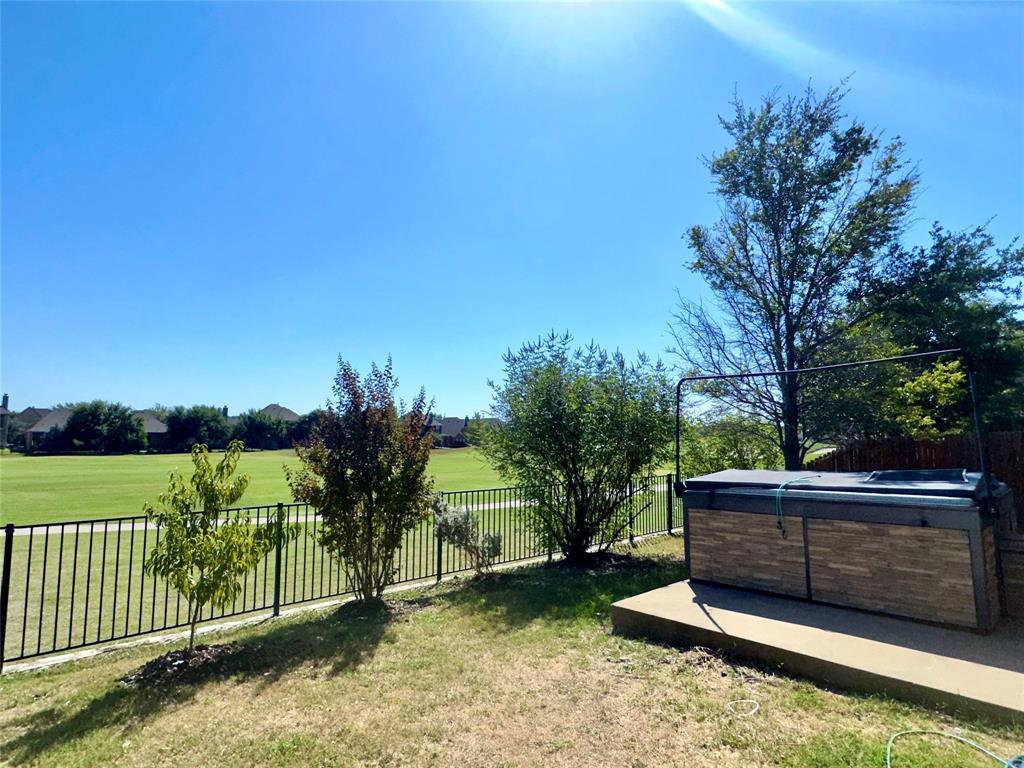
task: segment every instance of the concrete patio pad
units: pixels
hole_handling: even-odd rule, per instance
[[[1024,723],[1024,621],[1003,619],[992,633],[986,635],[712,584],[684,581],[616,602],[612,608],[612,623],[617,632],[677,644],[698,645],[727,651],[741,657],[781,666],[783,671],[831,686],[870,693],[885,693],[893,697],[965,713],[980,713]]]

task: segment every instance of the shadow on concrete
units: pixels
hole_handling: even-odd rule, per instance
[[[690,586],[694,594],[694,603],[709,617],[708,608],[716,608],[857,637],[1017,672],[1024,673],[1024,621],[1004,618],[990,634],[891,617],[851,608],[832,606],[732,587],[691,581]]]

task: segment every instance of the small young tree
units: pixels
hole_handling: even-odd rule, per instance
[[[382,370],[374,364],[363,382],[352,366],[340,358],[334,386],[334,401],[321,413],[306,444],[295,445],[302,466],[298,472],[284,469],[295,499],[315,506],[323,516],[322,544],[338,557],[358,600],[380,600],[385,588],[394,581],[394,558],[406,533],[428,515],[432,499],[432,480],[426,473],[433,439],[427,428],[429,416],[423,390],[402,416],[395,398],[397,385],[390,359]]]
[[[487,432],[481,449],[503,477],[528,488],[534,503],[527,508],[538,534],[571,561],[582,561],[593,546],[600,552],[613,544],[627,527],[631,480],[653,469],[671,453],[673,400],[661,365],[651,365],[644,357],[630,366],[619,352],[610,355],[595,345],[572,351],[570,336],[553,334],[505,355],[505,382],[494,386],[493,412],[500,422]]]
[[[479,530],[479,521],[475,513],[467,507],[455,507],[437,499],[434,505],[436,533],[442,539],[463,550],[469,558],[471,566],[478,576],[492,572],[495,560],[502,554],[502,538],[500,534],[486,533],[481,536]]]
[[[233,601],[241,589],[239,579],[259,562],[275,544],[276,526],[255,527],[244,516],[221,520],[220,512],[234,504],[241,498],[250,481],[249,475],[234,476],[244,444],[233,440],[217,465],[212,464],[207,446],[195,445],[192,449],[193,474],[187,482],[178,471],[170,474],[168,490],[159,496],[159,506],[145,505],[144,510],[151,520],[160,526],[160,541],[144,563],[147,573],[166,579],[189,603],[189,652],[194,648],[196,625],[204,607],[209,604],[222,607]]]

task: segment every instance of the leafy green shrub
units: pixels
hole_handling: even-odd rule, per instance
[[[500,534],[486,533],[480,536],[478,519],[475,513],[467,507],[455,507],[438,499],[434,505],[436,531],[438,536],[463,550],[469,558],[471,565],[478,575],[491,572],[495,561],[500,557],[502,550],[502,538]]]
[[[681,423],[680,448],[680,466],[684,478],[711,473],[730,468],[739,469],[776,469],[782,466],[783,460],[774,428],[769,424],[749,417],[737,415],[728,415],[717,418],[684,418]]]
[[[222,458],[214,467],[206,444],[192,447],[193,474],[187,483],[178,471],[170,473],[168,490],[159,496],[159,509],[148,503],[143,508],[149,518],[161,527],[159,542],[144,564],[145,570],[152,575],[166,579],[189,603],[189,652],[194,648],[196,625],[205,605],[224,607],[236,599],[241,590],[240,578],[254,567],[276,543],[276,526],[253,526],[245,516],[222,520],[219,512],[237,503],[251,481],[248,475],[234,475],[244,444],[232,440]],[[297,532],[297,526],[288,526],[287,535],[292,538]]]
[[[551,334],[504,356],[505,381],[493,385],[494,399],[492,411],[498,422],[485,432],[481,450],[503,477],[526,490],[532,503],[525,510],[540,542],[559,550],[569,562],[583,562],[594,552],[606,551],[629,527],[632,479],[653,472],[671,453],[673,430],[673,399],[664,368],[641,357],[631,364],[618,352],[610,354],[594,344],[573,350],[571,336]]]

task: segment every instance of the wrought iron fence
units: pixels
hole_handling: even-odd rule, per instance
[[[0,574],[0,663],[15,661],[187,626],[190,614],[188,602],[166,581],[145,572],[146,558],[159,543],[161,528],[143,515],[80,521],[18,525],[8,524],[4,529],[2,570]],[[263,611],[279,613],[282,607],[341,596],[352,592],[341,563],[321,545],[319,534],[322,523],[319,512],[305,504],[280,504],[229,509],[219,513],[224,520],[245,516],[255,526],[294,526],[298,534],[292,537],[277,536],[278,545],[241,580],[242,590],[230,606],[206,608],[199,620],[204,622]],[[521,487],[442,492],[441,499],[452,505],[467,507],[478,514],[480,535],[499,534],[503,547],[495,565],[553,556],[529,522],[530,493]],[[429,580],[469,570],[471,565],[464,551],[435,535],[434,519],[429,518],[407,532],[394,560],[396,584]],[[629,520],[622,535],[632,537],[670,531],[681,524],[675,514],[669,474],[635,480],[623,508]]]

